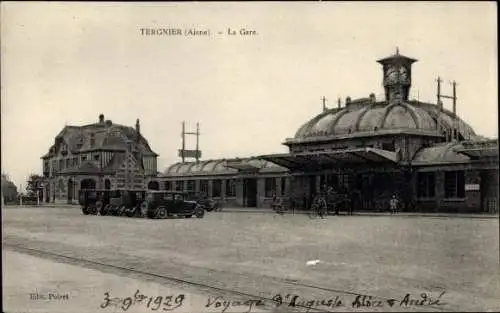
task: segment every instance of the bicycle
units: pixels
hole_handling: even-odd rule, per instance
[[[314,219],[318,217],[319,213],[319,209],[317,205],[315,204],[313,204],[310,209],[310,212],[308,214],[309,218],[313,219],[314,217]]]

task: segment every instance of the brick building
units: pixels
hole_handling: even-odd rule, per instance
[[[261,156],[257,158],[212,160],[196,163],[178,163],[171,166],[157,178],[160,188],[203,192],[216,199],[221,198],[236,206],[267,207],[273,192],[287,197],[298,207],[309,207],[313,196],[323,188],[332,186],[337,192],[352,195],[355,190],[357,195],[355,210],[382,210],[387,207],[388,199],[395,194],[403,201],[406,210],[464,212],[498,212],[498,140],[485,138],[475,134],[474,130],[456,114],[456,107],[451,111],[444,108],[440,99],[434,104],[409,99],[412,66],[417,60],[397,54],[377,61],[382,65],[383,83],[385,98],[379,100],[371,93],[369,97],[358,99],[346,98],[344,106],[325,110],[302,125],[293,138],[286,139],[284,143],[289,149],[289,153]]]
[[[54,143],[43,157],[43,175],[46,179],[44,185],[44,197],[47,202],[61,201],[70,202],[77,202],[79,189],[87,188],[110,189],[117,188],[145,189],[149,180],[157,175],[157,154],[151,149],[147,141],[141,133],[138,119],[135,128],[117,124],[113,124],[111,120],[105,120],[104,115],[100,114],[98,122],[82,126],[65,126],[55,138]],[[150,187],[155,187],[153,183]]]

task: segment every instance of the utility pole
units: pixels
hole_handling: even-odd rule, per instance
[[[323,112],[327,111],[326,104],[326,100],[327,100],[325,96],[324,96],[321,98],[323,107]]]
[[[199,124],[197,121],[196,128],[196,151],[199,151]],[[199,156],[197,152],[196,157],[196,161],[198,164],[199,160]]]
[[[459,139],[458,132],[458,126],[457,128],[458,119],[456,111],[457,100],[456,91],[457,82],[455,81],[449,83],[452,85],[452,96],[446,95],[441,94],[441,87],[440,83],[443,81],[438,77],[437,82],[438,82],[437,87],[437,93],[438,105],[442,111],[443,107],[443,104],[442,106],[441,98],[453,99],[452,100],[452,108],[454,117],[452,133],[451,139],[453,140],[457,140]]]
[[[440,109],[442,109],[441,96],[441,83],[442,81],[440,77],[438,75],[437,82],[437,105],[438,105]]]
[[[199,127],[199,123],[196,124],[196,131],[194,132],[186,132],[185,127],[185,123],[183,120],[182,125],[182,148],[179,152],[179,156],[181,157],[183,163],[185,162],[185,158],[195,158],[196,162],[199,162],[199,160],[201,156],[201,152],[199,149],[199,138],[200,134]],[[186,150],[185,137],[187,135],[195,135],[196,137],[196,150]]]

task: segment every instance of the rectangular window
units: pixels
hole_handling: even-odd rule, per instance
[[[86,155],[85,155],[81,156],[82,163],[84,160],[85,162],[87,158]]]
[[[417,175],[417,197],[422,198],[431,198],[435,196],[435,173],[433,172],[419,172]]]
[[[287,179],[286,177],[282,177],[281,180],[281,194],[283,197],[286,193],[286,187]]]
[[[194,180],[191,180],[187,181],[187,191],[191,191],[189,192],[195,191],[195,182]]]
[[[221,180],[213,180],[212,185],[212,197],[219,197],[221,196],[222,182]]]
[[[171,190],[171,182],[169,181],[165,181],[164,184],[165,190]]]
[[[391,142],[387,143],[382,143],[382,149],[385,150],[391,151],[395,151],[395,144],[394,142]]]
[[[184,189],[184,183],[186,182],[182,181],[178,181],[176,182],[176,186],[175,190],[178,191],[183,191]]]
[[[320,175],[320,187],[322,191],[323,188],[326,184],[326,176],[324,175]]]
[[[230,179],[226,180],[226,196],[229,197],[235,197],[236,195],[235,180],[233,179]]]
[[[349,188],[350,184],[350,177],[352,177],[348,174],[338,174],[338,188],[345,188],[345,189]]]
[[[275,182],[275,178],[265,178],[265,197],[272,197],[275,190],[276,183]]]
[[[200,183],[200,193],[204,194],[202,195],[207,195],[208,193],[208,180],[201,180]]]
[[[446,171],[445,174],[445,198],[465,198],[465,175],[464,171]]]
[[[93,157],[95,161],[98,161],[99,159],[99,154],[95,154]]]

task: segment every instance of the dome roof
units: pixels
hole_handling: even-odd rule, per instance
[[[438,107],[432,104],[413,101],[400,101],[391,103],[385,102],[376,102],[368,98],[353,100],[341,109],[331,109],[321,113],[307,122],[299,128],[295,135],[294,140],[307,139],[317,137],[356,136],[381,134],[390,131],[416,131],[424,133],[435,133],[439,124],[442,134],[452,130],[454,121],[460,134],[464,139],[475,138],[476,136],[472,128],[462,120],[446,109],[439,111]]]
[[[230,174],[234,174],[238,173],[238,168],[233,166],[234,164],[241,165],[243,164],[246,167],[253,167],[258,169],[262,172],[277,172],[286,171],[286,169],[273,163],[258,158],[254,158],[245,158],[209,160],[194,162],[187,162],[183,163],[181,162],[173,164],[167,168],[163,174],[165,176],[198,176]]]

